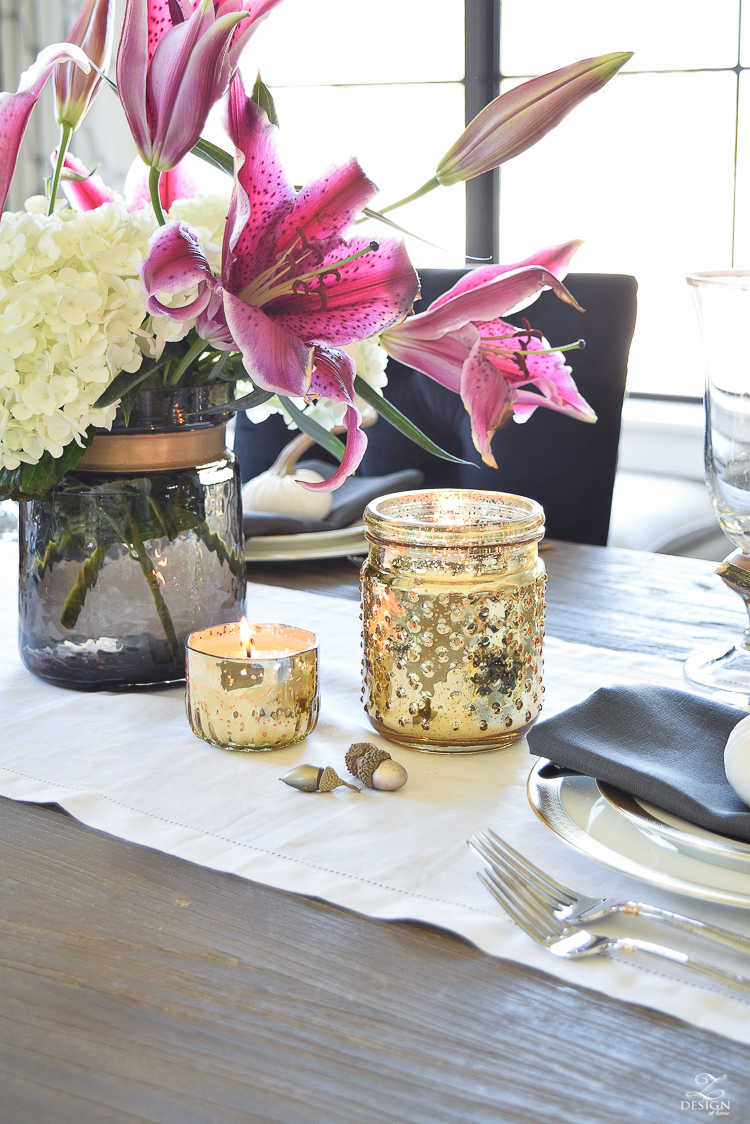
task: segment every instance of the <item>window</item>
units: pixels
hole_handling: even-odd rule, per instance
[[[466,0],[468,51],[476,63],[467,80],[466,109],[480,89],[503,88],[579,59],[616,50],[634,50],[634,59],[606,88],[584,103],[537,146],[502,168],[499,177],[499,224],[494,221],[490,178],[468,184],[471,223],[491,232],[499,226],[499,260],[516,261],[542,245],[581,236],[586,242],[573,261],[575,270],[633,273],[639,280],[639,318],[631,356],[630,390],[650,394],[697,396],[703,391],[700,340],[685,276],[692,269],[724,268],[750,259],[750,0]],[[391,202],[429,179],[440,156],[460,132],[464,121],[464,4],[459,0],[379,0],[378,4],[337,0],[286,0],[267,23],[261,48],[264,75],[277,101],[286,151],[295,176],[306,178],[325,164],[355,152],[382,191],[380,203]],[[454,266],[462,262],[466,226],[463,188],[440,189],[393,214],[393,219],[441,248],[409,243],[416,264]],[[499,63],[496,75],[487,74],[482,48]],[[500,51],[495,38],[498,15]]]

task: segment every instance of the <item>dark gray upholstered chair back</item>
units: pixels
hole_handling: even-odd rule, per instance
[[[546,511],[547,536],[571,541],[605,545],[607,541],[629,349],[635,323],[636,281],[628,275],[570,274],[565,282],[585,311],[582,315],[548,291],[520,315],[507,317],[520,326],[523,314],[555,346],[585,338],[586,350],[571,352],[569,360],[577,386],[599,417],[593,426],[542,407],[524,424],[512,422],[496,433],[492,446],[499,468],[495,470],[483,465],[471,442],[470,422],[459,397],[426,377],[390,359],[386,397],[447,451],[478,463],[480,468],[451,464],[421,450],[382,419],[368,430],[369,444],[360,472],[367,476],[384,474],[415,466],[424,472],[426,487],[479,487],[529,496],[540,502]],[[245,480],[267,468],[291,435],[277,416],[257,428],[239,415],[236,447]],[[428,306],[437,296],[451,287],[466,270],[421,269],[422,298],[415,306],[416,313]],[[320,456],[316,448],[309,456]]]

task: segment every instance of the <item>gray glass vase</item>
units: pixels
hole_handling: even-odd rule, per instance
[[[24,663],[35,674],[56,685],[83,690],[112,689],[176,682],[184,678],[186,637],[196,629],[239,620],[244,610],[245,577],[239,473],[235,456],[225,448],[225,427],[231,411],[229,387],[220,386],[140,392],[126,428],[120,409],[111,433],[99,435],[81,463],[44,496],[20,503],[19,649]],[[203,415],[200,411],[227,403],[227,413]]]

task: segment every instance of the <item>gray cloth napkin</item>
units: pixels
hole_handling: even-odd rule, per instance
[[[583,702],[530,729],[528,739],[531,754],[548,758],[556,764],[609,783],[634,796],[639,797],[704,828],[750,842],[750,809],[731,788],[724,773],[723,754],[729,733],[745,714],[732,707],[666,687],[603,687]]]
[[[419,488],[424,480],[423,473],[418,470],[407,470],[383,476],[373,477],[349,477],[333,495],[332,509],[326,520],[306,519],[280,514],[244,510],[243,515],[244,536],[258,536],[322,532],[344,528],[361,518],[366,507],[371,501],[382,495],[394,492]],[[298,464],[300,468],[312,469],[327,480],[334,472],[336,466],[324,461],[311,460]]]

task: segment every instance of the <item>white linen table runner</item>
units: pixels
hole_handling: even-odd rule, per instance
[[[321,641],[322,707],[318,730],[300,745],[267,754],[227,753],[193,737],[185,717],[183,689],[171,688],[145,693],[82,693],[49,686],[24,669],[16,648],[16,543],[0,543],[0,702],[4,729],[0,743],[0,794],[17,800],[58,803],[86,825],[196,863],[289,891],[314,896],[376,919],[421,921],[454,931],[484,950],[623,1000],[651,1007],[736,1040],[750,1042],[750,1003],[726,994],[708,980],[687,983],[664,962],[617,958],[570,962],[556,959],[515,926],[475,877],[480,863],[466,845],[467,836],[490,825],[541,867],[581,892],[648,901],[738,931],[747,931],[748,911],[667,893],[604,868],[567,847],[537,820],[526,799],[526,780],[533,761],[524,740],[501,752],[472,755],[440,755],[411,752],[377,738],[360,707],[358,605],[351,601],[260,585],[248,586],[248,619],[283,622],[315,630]],[[545,717],[579,701],[600,686],[626,681],[684,686],[678,662],[546,638],[545,645]],[[295,764],[331,765],[347,780],[343,756],[351,742],[366,740],[385,746],[408,769],[409,783],[397,793],[340,789],[328,794],[304,794],[278,782],[281,775]],[[665,945],[688,949],[688,937],[662,926],[648,934]],[[724,950],[692,943],[689,951],[719,964]]]

